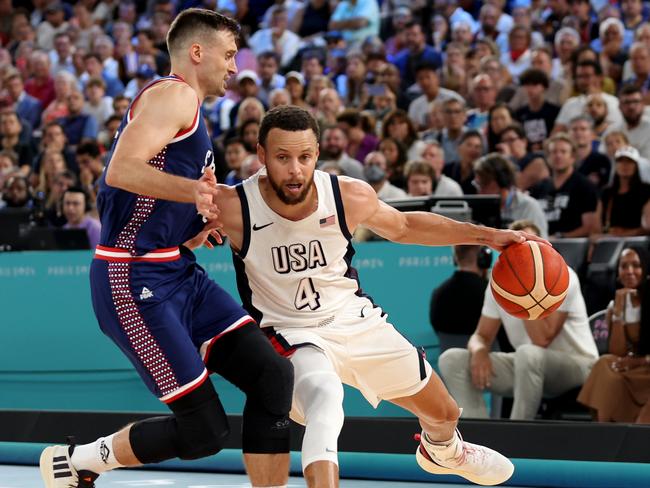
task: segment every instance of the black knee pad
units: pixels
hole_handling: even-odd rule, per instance
[[[227,416],[210,381],[206,381],[192,392],[169,404],[174,415],[167,417],[156,417],[135,423],[130,430],[130,442],[134,453],[138,460],[145,464],[158,462],[176,457],[187,460],[205,457],[219,452],[223,447],[229,432]]]
[[[250,324],[225,335],[214,343],[207,366],[241,389],[248,396],[243,415],[243,435],[242,444],[244,452],[255,453],[269,453],[288,452],[289,440],[289,426],[288,415],[290,410],[293,390],[293,367],[288,359],[281,356],[275,351],[267,337],[255,324]]]

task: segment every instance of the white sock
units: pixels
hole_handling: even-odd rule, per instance
[[[451,438],[445,441],[432,441],[428,435],[423,431],[423,437],[426,449],[435,453],[436,457],[442,460],[448,460],[457,457],[460,444],[460,438],[456,430]]]
[[[78,470],[88,470],[98,474],[124,466],[117,461],[114,453],[113,444],[114,433],[112,435],[98,439],[93,443],[75,446],[71,459],[73,466]]]

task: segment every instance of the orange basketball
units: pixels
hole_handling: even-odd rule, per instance
[[[557,309],[563,302],[568,290],[569,282],[569,273],[567,265],[561,255],[552,247],[546,244],[534,241],[528,241],[510,246],[501,253],[492,270],[490,285],[495,299],[500,306],[508,313],[516,317],[529,320],[543,318]]]

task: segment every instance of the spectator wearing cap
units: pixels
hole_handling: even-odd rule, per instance
[[[365,156],[364,163],[364,175],[366,180],[376,192],[379,199],[385,200],[405,198],[408,196],[405,191],[391,184],[388,180],[388,169],[385,155],[379,151],[372,151]]]
[[[137,69],[134,78],[129,81],[123,93],[124,96],[133,99],[142,88],[152,81],[158,78],[158,76],[152,67],[148,64],[141,64]]]
[[[426,44],[425,35],[420,24],[414,20],[406,24],[404,28],[406,48],[397,54],[393,59],[389,59],[399,70],[402,83],[401,88],[405,90],[412,86],[415,82],[415,67],[422,63],[429,63],[438,68],[442,65],[442,59],[441,55],[436,49],[431,46]]]
[[[44,16],[45,20],[38,25],[37,30],[37,44],[39,48],[49,51],[54,47],[53,43],[55,34],[65,32],[68,28],[68,24],[65,20],[65,12],[63,4],[58,2],[53,2],[45,9]]]
[[[409,116],[416,126],[418,130],[426,130],[430,125],[429,117],[431,105],[436,102],[442,102],[448,99],[457,99],[462,101],[462,97],[457,92],[441,87],[437,72],[436,65],[429,63],[421,63],[415,69],[417,83],[422,93],[423,94],[410,103],[408,113]]]
[[[264,104],[269,105],[269,95],[271,91],[277,88],[283,88],[285,85],[285,78],[278,73],[280,58],[274,51],[265,51],[257,56],[257,72],[259,79],[259,86],[258,97]]]
[[[29,62],[29,68],[30,76],[25,82],[24,88],[26,92],[37,99],[41,102],[42,107],[47,107],[51,101],[53,101],[55,97],[54,81],[50,73],[50,62],[49,57],[44,51],[35,51],[30,55]]]
[[[604,187],[610,181],[611,163],[608,157],[597,150],[599,144],[595,136],[593,120],[587,115],[583,115],[573,119],[570,123],[570,134],[576,146],[576,169],[596,185],[599,189]]]
[[[287,10],[282,6],[274,5],[270,23],[268,28],[258,30],[248,39],[248,44],[256,56],[265,51],[271,50],[277,54],[280,58],[280,65],[287,68],[297,53],[301,43],[300,37],[288,29],[288,23]]]
[[[27,121],[34,129],[40,126],[42,106],[39,100],[25,92],[24,85],[22,77],[18,71],[9,71],[4,80],[4,86],[6,89],[9,100],[14,105],[15,110],[19,117]]]
[[[349,156],[346,152],[348,141],[346,134],[341,128],[335,126],[326,129],[322,135],[320,161],[319,159],[318,167],[326,163],[335,163],[345,175],[358,179],[365,180],[363,165],[357,160]]]
[[[549,235],[556,237],[586,237],[598,231],[599,223],[597,219],[598,195],[597,187],[583,175],[575,170],[576,156],[576,146],[570,135],[566,133],[559,133],[550,138],[547,144],[548,158],[551,169],[551,177],[538,185],[529,193],[539,200],[541,206],[546,215],[549,226]]]
[[[296,11],[290,24],[290,29],[304,39],[326,33],[328,30],[328,25],[333,11],[332,4],[327,0],[308,0],[301,5]]]
[[[344,39],[350,47],[360,43],[370,36],[378,36],[380,27],[379,22],[380,17],[379,12],[379,6],[377,0],[342,0],[337,5],[331,16],[329,26],[329,30],[340,31]]]
[[[650,186],[641,180],[639,166],[642,160],[638,151],[633,146],[626,146],[617,150],[614,158],[615,162],[613,179],[610,185],[603,189],[601,200],[602,204],[599,208],[598,217],[601,224],[603,233],[616,236],[646,235],[650,233]]]
[[[289,92],[291,99],[291,104],[301,107],[309,111],[313,109],[305,100],[305,78],[299,71],[291,71],[285,74],[285,89]]]
[[[237,113],[243,100],[250,97],[257,98],[259,91],[259,78],[256,72],[252,70],[246,69],[238,73],[236,79],[238,89],[238,93],[240,100],[232,106],[229,115],[229,124],[228,128],[234,128],[236,124]]]
[[[619,91],[619,104],[623,119],[619,124],[613,124],[606,132],[618,130],[622,131],[627,137],[631,146],[637,148],[643,158],[650,159],[650,118],[645,113],[645,106],[643,102],[643,96],[640,89],[635,85],[626,85]]]
[[[540,230],[539,235],[546,239],[548,235],[548,226],[545,215],[536,199],[516,188],[516,168],[507,158],[497,153],[490,153],[477,160],[474,164],[475,182],[479,194],[488,195],[499,195],[501,202],[501,217],[503,222],[507,224],[519,220],[528,220],[534,223]]]
[[[545,99],[545,95],[549,87],[549,80],[546,73],[535,68],[531,68],[523,72],[520,78],[520,83],[526,94],[527,99],[525,104],[514,113],[514,117],[524,128],[529,143],[536,149],[541,149],[544,141],[548,138],[552,131],[555,121],[560,111],[560,107],[552,104]]]
[[[84,56],[84,65],[86,70],[80,78],[81,81],[84,86],[90,78],[101,78],[105,82],[107,95],[113,97],[123,93],[125,88],[121,81],[117,78],[112,76],[105,71],[100,57],[96,54],[90,53]]]

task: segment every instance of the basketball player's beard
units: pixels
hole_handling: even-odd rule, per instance
[[[267,171],[267,177],[270,184],[272,188],[281,202],[287,205],[295,205],[303,202],[306,198],[310,190],[314,186],[313,177],[313,173],[309,180],[305,181],[303,185],[302,191],[297,195],[295,197],[289,196],[283,191],[283,187],[276,182],[271,175]]]

